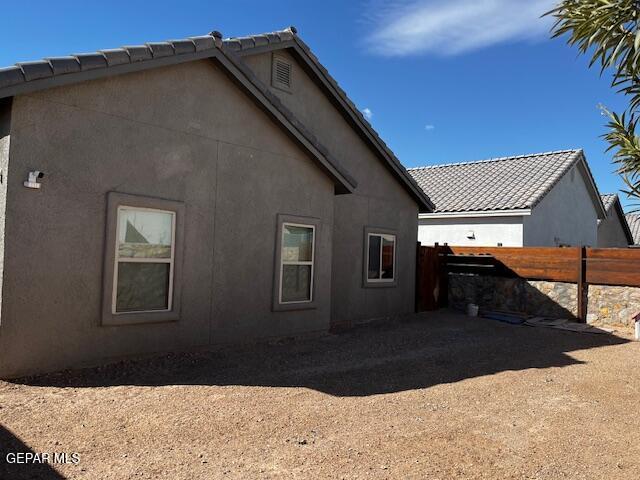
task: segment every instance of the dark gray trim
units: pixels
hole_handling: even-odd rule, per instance
[[[398,283],[398,271],[397,267],[398,249],[399,242],[397,230],[382,227],[364,226],[363,245],[363,261],[362,284],[363,288],[390,288],[397,287]],[[369,246],[368,239],[370,234],[382,234],[393,235],[395,236],[394,257],[394,277],[393,281],[387,282],[373,282],[368,279],[368,252]]]
[[[318,240],[321,226],[321,222],[320,218],[300,216],[285,214],[278,214],[276,218],[277,223],[275,245],[273,281],[272,311],[294,311],[314,309],[318,307],[318,302],[316,292],[317,286]],[[280,275],[282,247],[282,232],[284,223],[294,223],[307,225],[311,225],[315,227],[314,238],[314,259],[312,289],[312,302],[280,304]]]
[[[185,238],[184,234],[185,216],[185,207],[184,203],[171,200],[112,192],[107,192],[107,215],[103,275],[102,326],[116,326],[168,322],[180,320],[183,277],[183,257]],[[176,212],[173,283],[173,293],[172,310],[164,312],[147,312],[120,314],[112,314],[112,300],[114,280],[114,271],[117,216],[117,210],[118,206],[126,206],[167,210]]]

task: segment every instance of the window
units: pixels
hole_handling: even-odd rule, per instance
[[[396,286],[396,234],[387,230],[379,229],[365,228],[365,248],[364,271],[364,286]]]
[[[104,268],[102,325],[119,325],[178,320],[180,315],[181,279],[184,236],[184,204],[176,201],[109,192],[107,198],[108,202]]]
[[[320,220],[316,218],[287,215],[277,215],[277,239],[275,259],[274,277],[273,310],[278,311],[309,309],[316,308],[315,282],[317,253],[316,252]]]
[[[112,313],[116,314],[125,312],[148,311],[170,311],[172,306],[172,292],[174,260],[175,225],[175,212],[119,206],[117,213],[117,226]]]
[[[280,295],[280,304],[300,302],[311,302],[313,294],[314,243],[315,229],[314,225],[304,225],[288,223],[283,223],[282,229],[281,250]]]
[[[273,55],[272,62],[272,86],[282,90],[290,92],[291,89],[293,64],[284,57],[277,55]]]

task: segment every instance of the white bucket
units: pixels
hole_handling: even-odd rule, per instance
[[[468,304],[467,307],[467,315],[473,317],[477,317],[478,315],[479,310],[479,306],[475,304]]]

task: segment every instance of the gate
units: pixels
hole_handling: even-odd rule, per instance
[[[422,247],[418,241],[417,248],[416,291],[416,311],[419,312],[435,310],[446,306],[448,293],[447,289],[446,258],[446,253],[443,248],[438,246],[432,247]]]

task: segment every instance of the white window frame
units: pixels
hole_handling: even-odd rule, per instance
[[[304,224],[292,222],[282,222],[280,244],[280,256],[279,289],[278,299],[280,305],[304,304],[313,302],[314,284],[315,253],[316,231],[315,225]],[[282,301],[283,285],[283,271],[285,265],[311,265],[309,300],[293,301]],[[299,227],[304,228],[308,228],[312,230],[312,250],[311,261],[285,261],[282,256],[282,252],[284,248],[284,240],[285,230],[287,226]]]
[[[397,242],[397,238],[395,234],[374,232],[370,232],[367,234],[366,255],[366,283],[394,283],[396,275],[396,262]],[[382,240],[387,236],[386,240],[393,239],[393,273],[391,278],[383,278],[371,279],[368,274],[369,270],[370,238],[374,236],[381,237],[380,247],[379,272],[381,278],[382,276],[382,258],[383,244]]]
[[[173,292],[174,280],[175,258],[176,224],[176,211],[152,208],[123,205],[118,205],[116,212],[116,221],[114,265],[112,296],[112,309],[111,313],[114,315],[130,315],[171,311],[173,307]],[[117,306],[117,293],[118,269],[120,263],[169,263],[169,279],[167,308],[163,309],[124,311],[118,312],[116,308]],[[127,209],[130,210],[145,211],[170,214],[172,218],[171,235],[171,254],[170,258],[146,258],[124,257],[120,258],[119,253],[120,221],[120,212]]]

